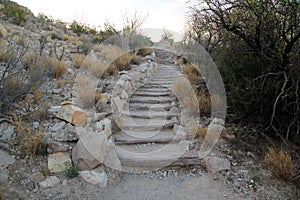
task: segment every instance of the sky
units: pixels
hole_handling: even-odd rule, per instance
[[[186,0],[111,0],[86,0],[82,1],[66,0],[13,0],[16,2],[27,7],[36,15],[42,13],[48,16],[51,16],[55,19],[59,19],[65,22],[70,22],[74,20],[99,28],[103,28],[103,24],[107,21],[114,24],[120,30],[124,25],[123,18],[126,12],[130,17],[136,10],[139,16],[147,17],[142,27],[143,28],[157,28],[170,30],[182,34],[184,29],[184,24],[187,12],[187,7]]]

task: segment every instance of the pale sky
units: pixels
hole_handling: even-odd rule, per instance
[[[172,30],[181,34],[183,33],[185,17],[187,12],[187,7],[186,0],[112,0],[86,0],[82,1],[66,0],[13,0],[18,3],[29,8],[34,14],[42,13],[48,16],[51,16],[55,19],[59,19],[66,22],[70,22],[74,20],[97,27],[103,27],[104,22],[108,21],[116,25],[117,29],[121,29],[124,25],[123,18],[124,13],[133,14],[136,9],[141,16],[148,16],[142,28],[156,28]]]

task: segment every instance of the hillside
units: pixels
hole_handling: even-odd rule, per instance
[[[183,199],[295,199],[299,198],[299,190],[291,183],[275,178],[253,146],[242,146],[236,133],[238,131],[233,124],[226,125],[223,119],[211,116],[210,102],[204,77],[195,72],[191,64],[183,60],[172,42],[165,40],[155,44],[147,37],[131,31],[121,32],[110,26],[100,31],[76,22],[69,24],[50,18],[44,15],[34,16],[30,10],[12,2],[1,0],[0,5],[0,168],[0,199]],[[212,151],[204,158],[197,156],[203,144],[212,143],[218,140]],[[288,156],[281,154],[287,166],[292,164]],[[270,158],[271,162],[277,159],[276,154],[270,150]],[[193,95],[198,84],[196,97]],[[287,167],[283,170],[292,169]]]

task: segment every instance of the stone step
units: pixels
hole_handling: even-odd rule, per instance
[[[158,88],[154,87],[156,88],[150,87],[144,87],[144,86],[140,88],[136,91],[141,92],[147,92],[151,93],[149,92],[153,93],[158,92],[156,93],[165,92],[169,92],[172,90],[166,87],[160,87]]]
[[[143,132],[135,131],[121,131],[114,135],[113,135],[116,144],[138,144],[157,143],[161,143],[176,142],[181,140],[183,138],[177,137],[175,137],[175,133],[174,133],[173,129],[162,129],[164,130],[154,131],[141,131]]]
[[[177,116],[177,114],[171,113],[167,111],[157,111],[150,110],[146,111],[131,111],[125,114],[122,115],[125,116],[136,118],[153,119],[158,119],[156,118],[163,119],[170,119]]]
[[[165,89],[170,90],[170,87],[168,86],[166,86],[162,84],[158,84],[154,85],[156,84],[152,85],[147,84],[142,87],[148,89],[150,89],[148,88],[153,89],[158,89],[167,88]]]
[[[133,103],[133,102],[136,103],[146,103],[150,104],[150,103],[154,104],[163,103],[171,102],[175,102],[177,99],[176,97],[148,97],[150,96],[142,97],[144,96],[135,97],[134,96],[128,100],[130,101],[128,102]]]
[[[141,91],[140,90],[136,91],[133,95],[134,96],[153,96],[151,97],[156,96],[170,96],[171,92],[170,91],[166,92],[155,92],[149,91],[151,92]]]
[[[164,128],[171,128],[176,124],[178,124],[178,120],[170,120],[152,119],[149,120],[137,118],[131,118],[125,117],[127,118],[121,118],[121,124],[119,124],[120,128],[123,130],[142,131],[155,131],[160,130]]]
[[[172,143],[167,145],[159,144],[149,145],[145,145],[140,147],[131,145],[117,145],[116,148],[118,157],[120,160],[123,168],[129,168],[133,170],[141,170],[143,169],[148,170],[153,169],[153,170],[164,167],[171,166],[184,166],[199,165],[202,161],[197,154],[193,153],[187,151],[189,144],[189,142],[182,141],[178,143]]]
[[[166,110],[168,111],[172,107],[170,103],[151,104],[139,103],[130,103],[129,106],[129,111],[135,111],[150,110],[159,111]]]

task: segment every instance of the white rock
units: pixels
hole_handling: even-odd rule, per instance
[[[97,185],[101,187],[106,187],[107,185],[107,175],[104,171],[100,172],[97,172],[93,170],[91,171],[80,171],[79,173],[83,180],[84,180],[88,183],[93,185]]]
[[[61,123],[56,123],[51,129],[51,131],[55,132],[61,130],[65,127],[66,123],[64,122],[59,122]]]
[[[56,153],[48,155],[48,168],[50,171],[51,172],[60,172],[64,171],[72,162],[69,153],[59,152],[57,153]]]
[[[206,157],[202,160],[204,160],[207,171],[214,174],[220,171],[226,170],[230,170],[231,169],[231,165],[229,160],[228,159],[224,159],[219,157]]]
[[[50,177],[43,181],[39,183],[39,184],[41,188],[41,189],[52,188],[60,184],[60,179],[55,176],[50,176]]]
[[[75,147],[73,147],[72,154],[72,159],[74,164],[81,170],[89,170],[93,169],[104,162],[104,158],[106,154],[107,150],[107,137],[100,133],[95,133],[90,131],[90,132],[81,133],[79,142],[77,143]]]
[[[211,124],[222,125],[222,127],[225,123],[223,119],[214,118],[211,123]]]

